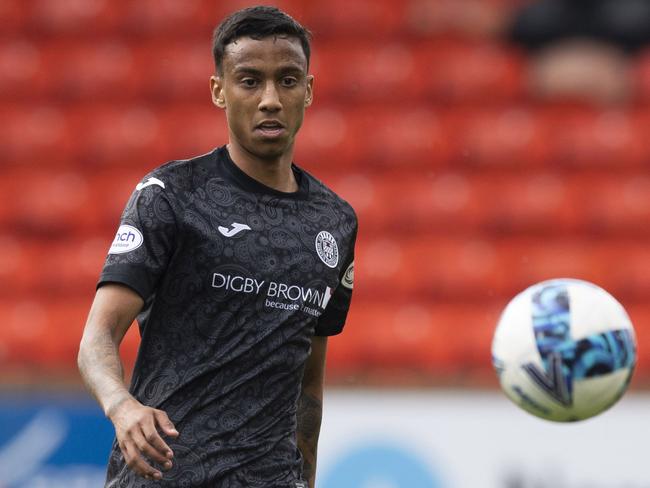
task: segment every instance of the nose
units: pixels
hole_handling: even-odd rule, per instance
[[[276,86],[273,81],[269,80],[265,85],[260,102],[258,108],[262,111],[268,112],[272,112],[279,111],[282,107],[280,100],[278,91]]]

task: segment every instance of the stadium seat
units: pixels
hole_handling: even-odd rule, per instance
[[[160,133],[156,143],[166,150],[158,160],[184,159],[208,152],[219,146],[227,143],[228,137],[224,111],[208,103],[201,103],[197,104],[185,104],[177,106],[172,106],[158,113],[160,124]]]
[[[418,236],[386,238],[361,239],[358,244],[360,282],[367,281],[366,286],[360,285],[359,293],[380,298],[416,296],[434,299],[469,300],[511,296],[536,282],[556,277],[574,277],[600,283],[615,294],[637,296],[645,292],[646,282],[634,268],[639,259],[647,259],[647,253],[630,243],[614,246],[606,242],[594,242],[584,238],[563,239],[559,237],[538,239],[517,237],[494,240],[482,239],[478,236],[460,237],[448,237],[422,234]],[[622,278],[627,274],[638,277],[637,288],[633,294]],[[612,262],[625,273],[612,270]]]
[[[28,2],[24,2],[29,10],[29,29],[35,32],[60,36],[65,35],[95,34],[99,32],[106,33],[115,27],[121,16],[118,6],[122,2],[113,0],[68,0],[64,2],[56,0],[33,0]]]
[[[73,172],[39,171],[34,168],[27,171],[19,170],[6,173],[7,178],[0,179],[0,190],[3,196],[3,208],[0,212],[0,225],[15,232],[21,232],[44,236],[62,235],[75,225],[80,225],[93,220],[93,209],[90,204],[92,196],[89,192],[87,180],[80,174]]]
[[[88,43],[80,43],[76,40],[67,40],[44,43],[41,50],[45,67],[42,74],[48,81],[45,87],[46,93],[51,99],[68,101],[81,100],[92,100],[96,101],[122,99],[134,96],[140,85],[144,84],[143,78],[149,76],[138,63],[134,51],[130,45],[121,40],[108,38]]]
[[[163,42],[157,40],[139,44],[136,49],[137,63],[141,78],[138,97],[160,102],[171,100],[179,100],[186,104],[192,101],[200,102],[204,106],[209,106],[211,102],[211,96],[209,88],[209,79],[215,72],[214,62],[209,48],[203,38],[193,42],[183,41]]]
[[[359,107],[353,112],[348,112],[349,128],[351,132],[351,152],[368,168],[378,169],[382,167],[393,168],[407,168],[412,165],[421,168],[431,169],[448,163],[450,156],[449,138],[444,116],[427,106],[419,107],[404,106],[397,110],[390,108],[379,108],[364,105]]]
[[[399,31],[404,22],[405,9],[404,3],[391,0],[361,0],[353,2],[342,0],[331,0],[327,2],[305,2],[302,20],[319,38],[325,36],[330,37],[347,36],[359,38],[373,37],[378,38],[384,38]]]
[[[587,107],[550,107],[544,111],[543,118],[548,137],[545,142],[549,149],[548,162],[560,166],[617,169],[623,167],[642,167],[650,157],[650,149],[646,142],[647,129],[650,119],[646,113],[629,110],[599,110]]]
[[[0,364],[6,367],[20,368],[28,372],[52,375],[59,373],[67,374],[76,369],[76,359],[84,325],[87,317],[92,297],[82,300],[78,298],[62,303],[39,297],[27,298],[13,302],[0,301],[0,314],[5,321],[0,331]],[[129,369],[132,365],[139,340],[139,335],[134,325],[125,337],[121,351]]]
[[[458,164],[469,167],[483,167],[488,166],[512,169],[538,167],[548,162],[548,136],[545,128],[541,123],[536,111],[526,105],[506,106],[493,108],[479,107],[461,107],[450,110],[445,120],[449,133],[449,142],[453,149],[452,159]]]
[[[418,62],[412,45],[407,42],[378,42],[371,40],[353,42],[345,38],[341,40],[331,40],[315,43],[312,70],[315,76],[314,89],[315,95],[329,101],[347,102],[351,101],[373,101],[388,109],[396,104],[415,100],[422,91],[422,78],[417,75]],[[330,66],[337,66],[338,70],[331,70]],[[427,71],[431,67],[421,67]]]
[[[0,156],[4,165],[14,165],[25,166],[31,164],[57,164],[67,160],[70,156],[73,148],[72,142],[68,137],[68,116],[61,108],[53,104],[42,103],[25,105],[3,103],[0,107],[0,118],[4,123],[3,129],[0,133]]]
[[[40,92],[47,84],[45,79],[43,65],[42,55],[38,44],[27,39],[21,38],[16,38],[0,43],[0,97],[7,101],[14,101],[19,98],[23,99],[29,96],[32,97]],[[6,32],[3,28],[2,32]]]
[[[449,37],[474,40],[479,39],[489,39],[500,36],[511,17],[513,8],[516,8],[517,2],[506,0],[412,0],[405,2],[406,10],[406,28],[409,33],[424,37],[442,38]]]
[[[385,373],[396,370],[406,370],[412,373],[411,381],[417,381],[418,374],[433,377],[447,377],[458,373],[461,367],[465,373],[469,370],[484,370],[490,367],[490,344],[497,318],[499,305],[492,302],[469,308],[465,306],[412,301],[384,304],[359,300],[350,312],[349,325],[340,339],[334,338],[330,341],[328,361],[328,373],[337,376],[354,371],[362,375],[374,370]]]
[[[4,35],[14,39],[22,36],[29,21],[29,9],[26,1],[20,0],[5,0],[0,3],[0,30]]]
[[[158,113],[149,107],[128,105],[87,104],[68,113],[72,134],[80,134],[84,136],[75,141],[75,158],[78,163],[83,165],[86,170],[97,169],[103,166],[129,166],[147,163],[151,161],[160,161],[164,159],[166,141],[160,137],[160,121]]]
[[[432,97],[441,103],[455,102],[459,103],[478,102],[483,105],[503,103],[509,101],[521,99],[524,94],[525,70],[526,62],[522,54],[511,48],[502,45],[489,43],[467,43],[441,40],[421,43],[418,48],[419,52],[415,65],[417,69],[416,78],[424,81],[423,96],[428,98]]]

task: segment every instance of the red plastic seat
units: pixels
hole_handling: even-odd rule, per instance
[[[174,106],[159,112],[160,122],[160,135],[157,142],[165,146],[164,159],[184,159],[208,152],[228,142],[228,134],[224,111],[206,102],[207,103],[189,104]]]
[[[192,101],[200,102],[207,107],[211,104],[211,96],[209,88],[209,79],[215,72],[215,68],[209,45],[205,39],[201,38],[197,41],[179,40],[164,43],[159,40],[139,45],[137,49],[137,64],[140,75],[139,97],[162,101],[173,99],[181,100],[185,103]]]
[[[71,136],[78,133],[83,136],[75,140],[75,158],[88,170],[108,165],[113,166],[135,166],[148,164],[152,161],[160,161],[164,159],[165,151],[165,140],[160,138],[160,125],[159,113],[148,107],[129,105],[86,105],[70,113]]]
[[[0,117],[4,123],[3,129],[0,133],[0,152],[3,162],[24,166],[32,164],[56,164],[70,158],[71,142],[68,138],[68,116],[64,111],[53,105],[39,103],[34,105],[4,104],[0,107]]]
[[[397,104],[413,100],[421,93],[423,81],[417,74],[417,61],[412,44],[404,42],[346,41],[323,41],[315,43],[312,70],[315,76],[314,89],[316,99],[320,97],[334,101],[348,100],[376,102],[386,107],[393,107]]]
[[[496,168],[528,168],[542,165],[548,161],[548,141],[547,128],[541,123],[538,113],[526,106],[506,106],[502,108],[487,109],[483,108],[462,108],[450,110],[445,120],[449,133],[449,143],[452,147],[453,159],[459,164],[470,167],[475,166],[490,166]]]
[[[354,302],[342,337],[331,339],[328,354],[328,372],[343,378],[346,374],[390,374],[396,371],[411,371],[411,382],[418,382],[417,372],[433,377],[448,377],[474,370],[479,371],[491,370],[490,345],[501,304],[490,302],[471,307],[460,304],[455,305],[413,301],[394,302],[389,304],[361,300]]]
[[[0,31],[6,36],[16,36],[21,34],[24,30],[29,18],[29,5],[24,0],[5,0],[0,3]]]
[[[120,9],[121,1],[87,0],[69,0],[65,2],[54,0],[40,0],[42,1],[24,2],[30,4],[29,23],[31,29],[42,32],[59,34],[95,34],[99,32],[107,32],[116,27],[122,16]]]
[[[19,170],[6,175],[7,179],[0,181],[0,187],[3,192],[3,209],[0,213],[0,224],[20,232],[36,233],[44,236],[63,233],[76,225],[80,225],[93,219],[91,203],[93,197],[89,191],[87,180],[82,175],[73,172],[41,171],[32,170],[23,172]]]
[[[85,43],[74,40],[55,41],[44,45],[42,50],[44,62],[47,71],[43,74],[48,80],[45,90],[47,96],[53,99],[74,100],[109,100],[122,99],[143,94],[137,93],[138,87],[144,83],[142,79],[151,76],[139,64],[132,47],[119,39],[99,39]]]
[[[353,149],[354,153],[366,167],[376,168],[382,166],[396,169],[412,166],[431,169],[448,163],[450,156],[449,136],[444,116],[428,108],[422,107],[404,107],[399,110],[387,109],[379,109],[372,106],[365,106],[347,114],[355,146]]]
[[[10,302],[0,300],[0,314],[5,322],[0,330],[0,364],[29,372],[52,375],[56,373],[73,374],[77,371],[76,361],[78,349],[91,301],[75,299],[64,302],[55,302],[45,298],[32,297]],[[121,351],[128,368],[132,367],[135,352],[139,340],[137,326],[132,326],[124,340]]]
[[[357,156],[356,150],[357,144],[348,112],[337,107],[323,107],[318,105],[308,109],[305,118],[300,134],[296,142],[296,153],[295,160],[300,166],[317,171],[330,171],[336,169],[356,167],[364,163]]]
[[[369,36],[380,37],[398,32],[403,24],[405,12],[405,4],[391,0],[361,0],[353,2],[342,0],[333,0],[327,2],[315,3],[309,2],[305,3],[303,16],[300,20],[319,36],[329,36],[352,35],[358,37],[365,37]]]
[[[581,107],[576,108],[558,107],[547,110],[544,115],[548,136],[547,143],[549,150],[548,159],[550,163],[568,166],[595,168],[643,167],[650,156],[650,149],[646,142],[647,129],[650,119],[646,114],[623,110],[598,110]]]
[[[39,45],[29,40],[16,37],[0,44],[0,97],[8,101],[20,98],[37,95],[47,85],[44,72],[42,55]]]
[[[433,97],[443,103],[456,102],[479,102],[483,104],[501,103],[507,101],[521,98],[524,92],[525,72],[525,58],[518,52],[506,46],[487,43],[463,43],[440,40],[419,45],[416,65],[417,69],[416,77],[424,81],[424,97]]]

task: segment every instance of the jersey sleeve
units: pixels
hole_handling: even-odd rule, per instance
[[[340,334],[344,327],[351,302],[354,282],[354,251],[357,232],[356,217],[354,231],[352,236],[348,255],[341,269],[343,270],[339,277],[339,283],[334,292],[325,310],[318,320],[315,330],[315,336],[330,336]]]
[[[177,233],[177,219],[169,197],[164,187],[164,182],[156,178],[150,178],[145,182],[139,184],[130,198],[122,215],[119,227],[109,250],[97,287],[110,282],[124,284],[139,294],[145,302],[152,296],[169,263],[176,245]]]

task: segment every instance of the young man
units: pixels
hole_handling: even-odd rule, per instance
[[[352,208],[309,174],[292,164],[295,137],[301,125],[305,108],[311,104],[313,77],[308,74],[310,49],[308,31],[284,13],[272,7],[253,7],[232,14],[216,29],[213,48],[217,73],[210,80],[213,103],[227,112],[229,143],[205,155],[188,160],[170,162],[153,171],[138,184],[127,205],[101,276],[80,346],[79,367],[86,384],[115,426],[116,436],[109,462],[107,481],[109,487],[151,486],[245,488],[298,488],[314,486],[317,441],[320,427],[323,377],[327,337],[342,331],[351,298],[353,282],[353,253],[357,224]],[[126,389],[117,347],[136,315],[141,333],[141,343],[130,389]]]

